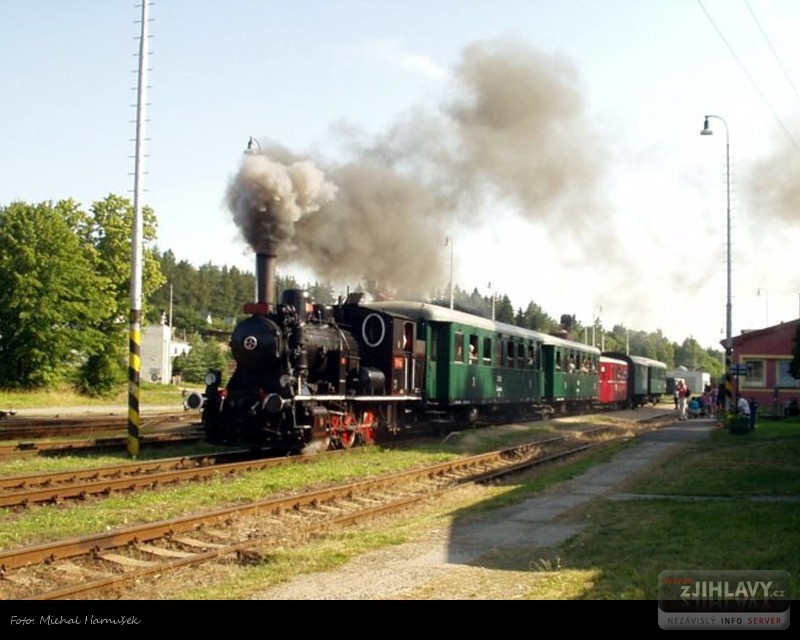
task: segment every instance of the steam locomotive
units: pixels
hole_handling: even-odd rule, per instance
[[[205,435],[210,442],[231,444],[240,442],[290,452],[300,451],[312,443],[331,448],[349,448],[358,443],[370,443],[382,436],[411,431],[445,431],[465,424],[520,419],[606,407],[624,408],[657,401],[665,391],[665,363],[617,354],[603,354],[596,347],[422,302],[362,302],[362,294],[352,294],[336,305],[316,305],[304,290],[285,290],[275,306],[275,256],[259,253],[256,257],[257,301],[243,308],[249,316],[235,327],[229,342],[236,367],[226,384],[219,371],[208,372],[205,393],[191,396],[186,406],[201,409]]]

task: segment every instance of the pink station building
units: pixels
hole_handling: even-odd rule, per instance
[[[757,401],[760,412],[782,415],[796,407],[800,400],[800,380],[795,379],[788,373],[800,321],[798,319],[761,329],[748,331],[732,338],[733,354],[733,366],[746,374],[734,377],[734,388],[736,395]]]

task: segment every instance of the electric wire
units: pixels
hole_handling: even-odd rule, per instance
[[[800,100],[800,94],[791,79],[777,52],[773,46],[769,38],[757,17],[748,0],[744,1],[752,17],[759,29],[764,39],[771,51],[784,77],[794,93],[796,97]]]
[[[772,114],[774,118],[796,150],[800,153],[800,147],[771,104],[759,87],[737,54],[703,4],[702,0],[697,0],[699,5],[716,31],[735,59],[755,90]]]

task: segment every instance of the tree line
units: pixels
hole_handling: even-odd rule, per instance
[[[66,383],[91,396],[116,392],[127,380],[130,297],[132,203],[127,199],[111,194],[85,208],[73,200],[36,203],[16,202],[0,207],[0,389],[47,389]],[[234,324],[243,317],[243,303],[254,300],[255,275],[235,268],[207,263],[197,267],[157,247],[157,219],[152,208],[143,207],[143,251],[142,306],[144,324],[171,323],[176,335],[193,346],[189,354],[174,361],[186,381],[199,382],[208,369],[230,366],[225,346]],[[454,287],[454,306],[462,310],[545,333],[567,332],[572,339],[592,343],[606,351],[626,351],[665,362],[671,369],[680,365],[709,372],[714,378],[722,375],[722,351],[704,349],[690,337],[679,344],[668,340],[660,331],[653,333],[630,330],[620,324],[607,331],[599,321],[588,327],[567,316],[554,320],[532,301],[516,310],[507,295],[501,294],[494,298]],[[303,286],[318,303],[336,303],[336,291],[328,282],[298,283],[291,275],[277,273],[276,290]],[[432,302],[449,307],[449,293],[434,292]],[[353,286],[353,291],[369,289],[366,281]]]

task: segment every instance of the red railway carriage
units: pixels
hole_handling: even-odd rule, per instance
[[[599,360],[600,366],[598,389],[598,398],[601,405],[612,408],[617,406],[621,407],[627,404],[628,394],[629,364],[625,361],[607,356],[601,355]]]

